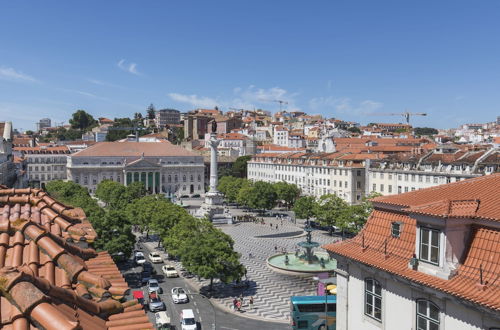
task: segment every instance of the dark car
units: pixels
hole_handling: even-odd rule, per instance
[[[147,283],[151,278],[152,280],[152,273],[150,271],[144,270],[141,273],[141,283],[143,284]]]
[[[153,266],[150,262],[145,262],[142,266],[143,271],[148,271],[153,274],[156,274],[156,272]]]

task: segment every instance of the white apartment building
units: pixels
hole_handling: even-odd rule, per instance
[[[337,262],[337,289],[336,330],[398,330],[403,329],[426,330],[495,330],[500,328],[500,287],[498,283],[500,227],[500,173],[393,196],[382,196],[373,200],[374,210],[360,233],[352,239],[322,246]]]
[[[470,151],[449,147],[438,147],[434,150],[424,154],[404,154],[394,155],[382,160],[370,162],[367,172],[367,191],[380,193],[384,195],[392,195],[459,181],[466,179],[494,173],[500,171],[500,156],[498,147],[487,150],[474,150]]]
[[[300,188],[303,194],[318,197],[327,194],[334,194],[340,197],[350,204],[359,203],[365,195],[365,159],[375,159],[380,155],[376,154],[325,153],[314,153],[294,152],[292,153],[262,153],[255,156],[248,162],[247,176],[250,180],[271,182],[271,183],[283,181],[295,184]]]
[[[288,128],[281,126],[277,126],[274,128],[273,139],[273,144],[279,145],[282,146],[288,146],[289,140],[288,142],[289,136],[289,132]]]
[[[180,123],[180,112],[179,110],[171,109],[164,109],[156,111],[155,117],[155,121],[156,127],[163,128],[167,125],[172,125],[172,124],[176,125]]]
[[[66,169],[67,157],[70,153],[70,149],[66,146],[38,146],[34,147],[15,147],[14,150],[15,154],[21,158],[26,159],[28,184],[32,187],[43,188],[47,182],[54,180],[65,180],[67,173]]]
[[[88,188],[91,193],[95,193],[98,184],[104,180],[112,180],[126,185],[138,181],[143,182],[147,190],[152,193],[164,193],[168,195],[187,196],[204,194],[204,168],[203,157],[165,140],[157,140],[153,142],[137,142],[133,141],[113,142],[101,142],[69,156],[67,165],[68,179]]]

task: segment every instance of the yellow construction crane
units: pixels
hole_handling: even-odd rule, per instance
[[[405,119],[407,124],[410,125],[410,117],[413,116],[427,116],[427,113],[413,113],[407,111],[400,113],[374,113],[369,115],[378,116],[403,116]]]

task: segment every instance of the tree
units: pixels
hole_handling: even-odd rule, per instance
[[[251,187],[248,192],[247,201],[247,206],[254,209],[262,210],[266,210],[271,209],[275,206],[277,195],[273,185],[270,183],[262,181],[256,181]]]
[[[25,130],[25,134],[30,136],[34,134],[35,133],[31,130],[27,130],[26,132]]]
[[[349,206],[344,200],[337,196],[332,194],[328,194],[320,197],[316,205],[315,211],[315,216],[318,221],[323,225],[330,226],[335,226],[343,228],[342,226],[345,225],[347,213],[346,212]]]
[[[127,185],[125,195],[126,199],[130,201],[144,197],[147,193],[144,183],[139,181],[137,181]]]
[[[277,199],[285,202],[287,209],[291,207],[294,203],[300,194],[300,189],[294,184],[290,184],[286,182],[282,181],[283,182],[278,182],[274,184],[274,187],[277,195]]]
[[[250,180],[246,180],[242,182],[242,183],[236,197],[236,202],[241,205],[245,206],[250,207],[249,202],[249,197],[252,191],[254,183]]]
[[[360,134],[361,132],[361,131],[358,127],[355,126],[347,128],[347,131],[349,131],[353,133],[357,133]]]
[[[245,273],[245,268],[239,261],[240,255],[233,250],[234,242],[231,237],[213,226],[210,222],[203,220],[197,224],[195,231],[190,233],[189,246],[185,246],[180,257],[184,267],[189,271],[204,278],[210,279],[210,285],[209,290],[212,291],[213,281],[216,277],[226,283],[240,279]]]
[[[151,105],[147,108],[147,115],[148,119],[155,119],[156,113],[156,112],[155,108],[153,104],[149,104]]]
[[[223,176],[219,181],[218,190],[224,194],[227,201],[232,203],[237,202],[239,192],[245,183],[246,179],[231,177],[233,176]]]
[[[124,195],[127,189],[126,187],[119,183],[114,181],[108,180],[104,180],[98,184],[95,194],[99,199],[107,204],[111,208],[120,209],[128,205],[129,200],[124,200]]]
[[[232,176],[242,178],[246,178],[247,176],[247,162],[251,159],[252,155],[248,155],[246,156],[241,156],[236,159],[232,166]]]
[[[72,117],[69,121],[69,124],[70,122],[72,128],[77,129],[81,131],[87,131],[96,126],[97,125],[97,121],[93,118],[94,117],[86,112],[87,111],[82,110],[78,110],[74,113],[73,113]]]
[[[376,192],[372,192],[371,194],[363,198],[362,203],[355,205],[350,206],[346,217],[350,221],[343,226],[351,232],[355,233],[359,232],[366,222],[368,218],[373,210],[373,206],[370,200],[375,197],[382,196],[381,194]]]
[[[143,118],[142,114],[139,112],[135,112],[134,115],[134,122],[137,124],[141,123]]]
[[[306,219],[307,221],[315,215],[314,212],[317,206],[317,204],[316,199],[312,196],[303,196],[305,197],[300,197],[295,203],[293,207],[293,210],[297,217],[302,219]]]
[[[128,134],[134,134],[134,130],[109,130],[107,135],[106,136],[106,141],[115,141],[126,138]],[[121,128],[134,127],[134,125],[133,121],[129,118],[115,118],[114,121],[115,122],[112,127],[115,128]]]
[[[434,135],[438,134],[438,130],[433,128],[425,127],[418,127],[414,128],[414,134],[418,136],[427,135]]]

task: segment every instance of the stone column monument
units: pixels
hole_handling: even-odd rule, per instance
[[[217,150],[220,140],[217,140],[217,133],[216,135],[217,125],[215,119],[212,123],[212,131],[210,137],[209,143],[211,151],[210,164],[210,183],[209,190],[205,196],[205,204],[210,205],[222,205],[222,196],[217,189],[218,181]]]

